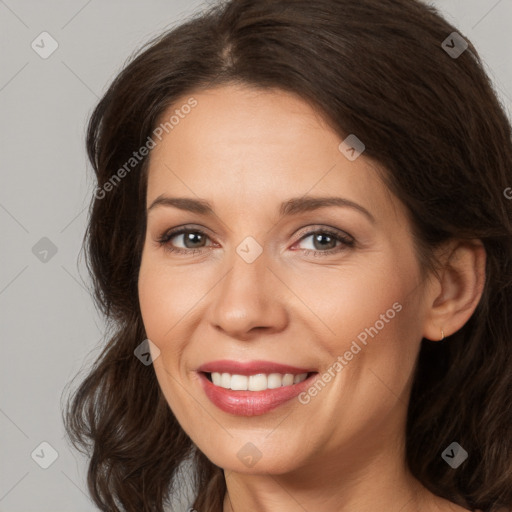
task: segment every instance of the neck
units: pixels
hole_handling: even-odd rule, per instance
[[[405,458],[405,447],[403,439],[394,439],[381,426],[369,437],[367,432],[335,453],[320,453],[317,459],[290,473],[280,474],[248,474],[225,470],[227,491],[224,498],[223,512],[302,512],[306,510],[315,510],[343,512],[373,512],[377,510],[381,512],[416,512],[463,511],[466,510],[432,494],[415,479],[407,469]]]

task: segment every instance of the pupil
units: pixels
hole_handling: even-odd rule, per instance
[[[315,243],[318,242],[319,242],[323,239],[328,238],[326,239],[331,239],[331,242],[335,240],[329,235],[319,234],[314,237]],[[321,245],[321,247],[325,248],[326,247],[325,245]],[[315,246],[316,248],[316,245]]]
[[[186,241],[194,243],[194,237],[199,237],[199,242],[201,242],[200,237],[201,239],[201,234],[199,233],[189,233],[185,238]]]

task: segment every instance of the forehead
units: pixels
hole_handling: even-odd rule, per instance
[[[257,205],[260,209],[292,196],[315,195],[340,195],[363,204],[377,216],[396,213],[397,202],[378,177],[374,162],[362,155],[354,161],[348,160],[338,149],[342,139],[325,121],[319,112],[298,96],[281,90],[261,90],[243,86],[230,85],[192,93],[179,99],[162,116],[160,122],[168,121],[174,114],[172,129],[169,124],[151,153],[149,169],[147,198],[148,204],[161,194],[196,196],[207,199],[214,204],[225,204],[241,212]],[[192,96],[196,103],[192,109],[182,108]]]

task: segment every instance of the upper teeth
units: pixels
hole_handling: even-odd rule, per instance
[[[211,377],[214,385],[233,390],[242,390],[259,391],[292,385],[304,381],[307,377],[308,373],[298,374],[299,375],[273,373],[268,375],[264,374],[259,374],[248,376],[235,374],[212,372]]]

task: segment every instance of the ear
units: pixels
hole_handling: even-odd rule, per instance
[[[443,330],[445,338],[451,335],[463,327],[472,315],[478,304],[484,288],[486,256],[485,248],[480,240],[464,241],[457,240],[450,242],[440,258],[441,267],[439,271],[439,277],[434,277],[434,284],[430,287],[426,297],[426,310],[423,337],[434,341],[441,341]]]

